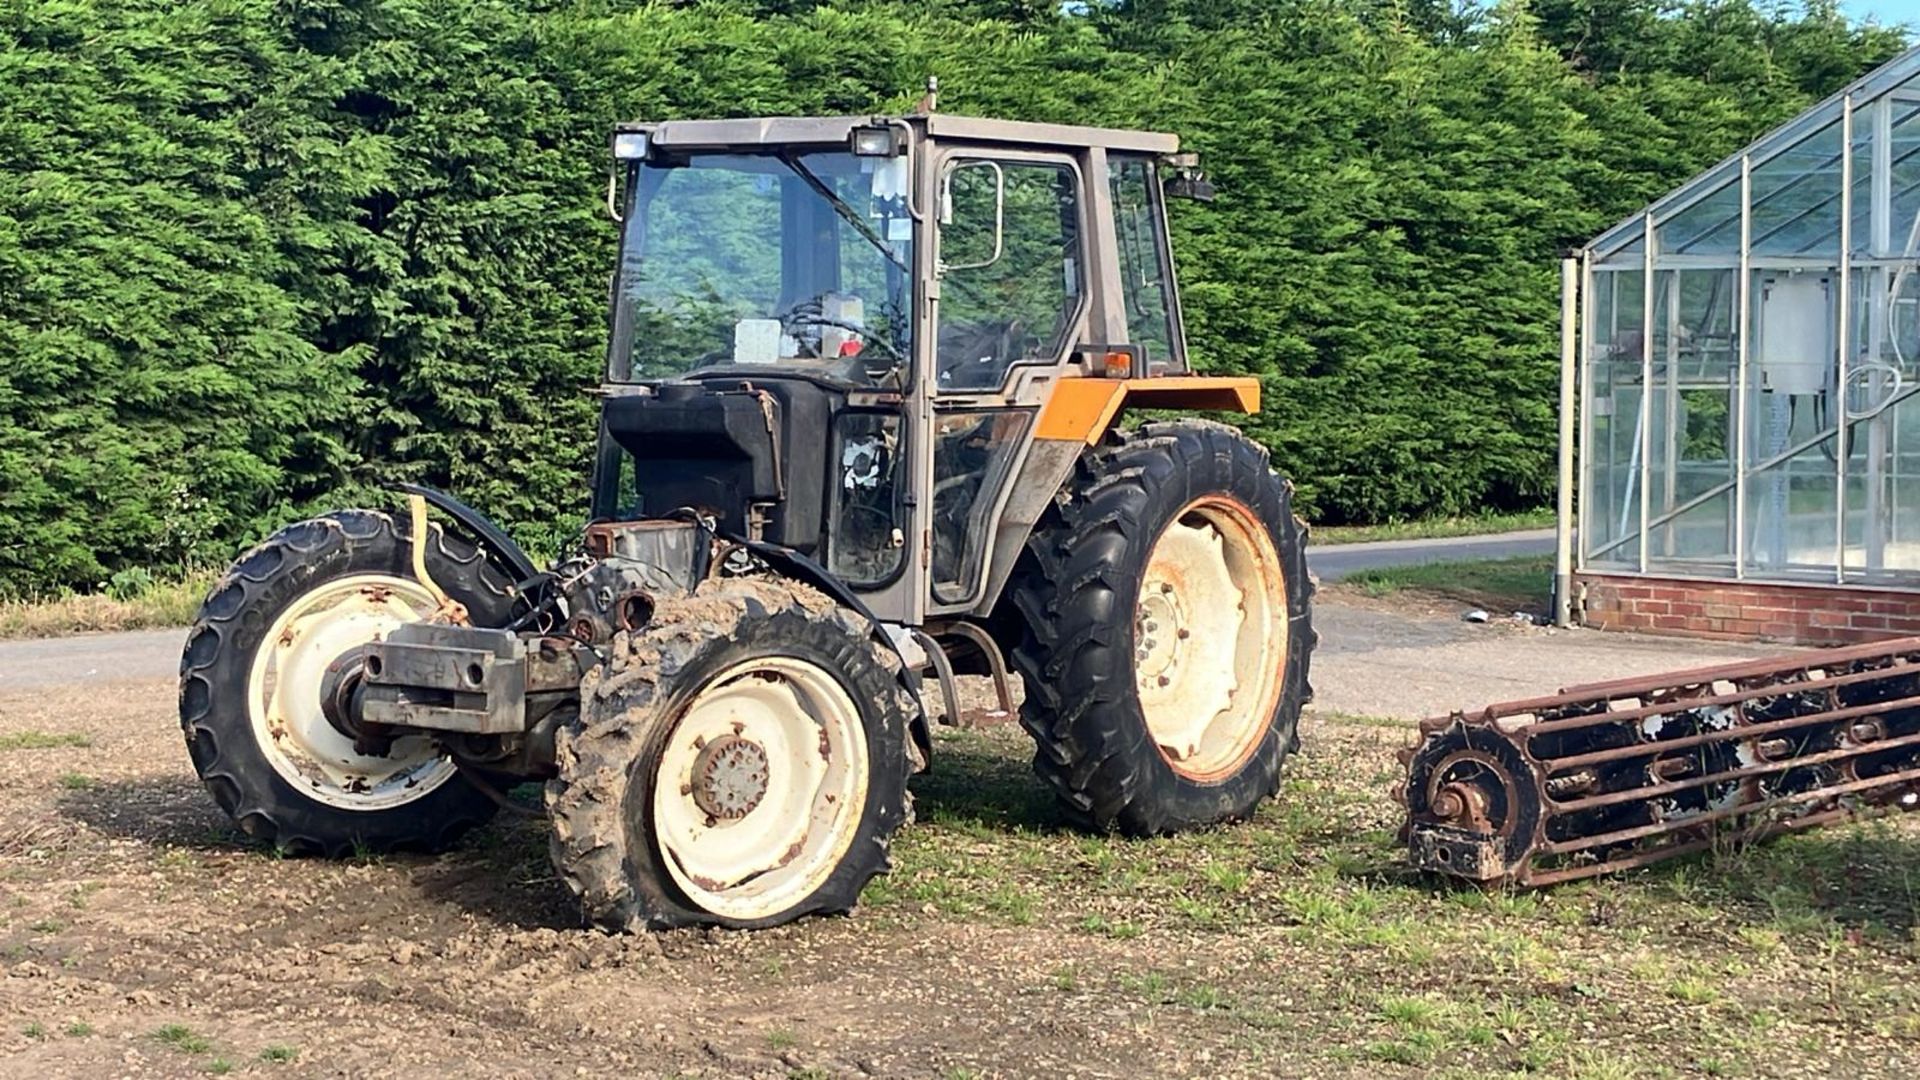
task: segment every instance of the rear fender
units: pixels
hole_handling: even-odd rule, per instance
[[[456,521],[469,536],[480,544],[487,558],[508,573],[519,587],[541,574],[529,555],[508,534],[479,511],[445,491],[422,485],[398,481],[390,486],[407,495],[417,495]]]
[[[973,614],[1000,625],[991,615],[1036,523],[1064,484],[1083,451],[1100,444],[1125,411],[1136,408],[1257,413],[1260,407],[1260,383],[1255,377],[1188,375],[1121,379],[1088,377],[1064,379],[1055,384],[1035,423],[1033,444],[1012,484],[1012,492],[997,524],[987,586]],[[1001,641],[1002,647],[1010,650],[1014,642]]]

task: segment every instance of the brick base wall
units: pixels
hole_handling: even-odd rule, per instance
[[[1793,586],[1586,574],[1575,575],[1576,618],[1593,628],[1741,640],[1756,639],[1808,645],[1848,644],[1920,634],[1920,593],[1821,586]],[[1584,610],[1579,609],[1584,585]]]

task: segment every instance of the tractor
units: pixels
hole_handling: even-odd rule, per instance
[[[607,203],[620,232],[587,525],[545,570],[489,519],[445,492],[402,483],[404,514],[348,509],[287,526],[239,558],[203,602],[183,653],[179,710],[194,768],[242,831],[289,854],[444,849],[505,806],[518,785],[543,781],[553,862],[591,923],[617,932],[694,925],[759,928],[853,907],[911,814],[909,775],[935,766],[929,705],[960,717],[955,672],[1024,681],[1019,720],[1035,741],[1034,766],[1073,825],[1148,837],[1245,817],[1274,792],[1297,735],[1313,644],[1304,529],[1263,448],[1222,422],[1167,417],[1171,411],[1257,412],[1258,381],[1193,372],[1167,232],[1167,200],[1212,197],[1212,187],[1174,135],[965,117],[931,110],[904,115],[626,123],[612,133]]]

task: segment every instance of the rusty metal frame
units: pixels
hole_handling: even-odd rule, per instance
[[[1733,841],[1742,843],[1845,819],[1871,809],[1920,805],[1920,637],[1613,681],[1428,719],[1421,724],[1422,744],[1403,753],[1408,772],[1400,797],[1410,812],[1402,835],[1415,864],[1424,869],[1493,884],[1539,886],[1633,868]]]

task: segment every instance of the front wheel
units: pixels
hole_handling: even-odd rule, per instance
[[[1071,816],[1084,825],[1149,836],[1246,816],[1278,787],[1281,764],[1295,746],[1314,639],[1302,525],[1292,514],[1290,486],[1270,470],[1265,450],[1223,424],[1185,421],[1147,425],[1137,434],[1119,434],[1084,456],[1063,497],[1035,529],[1013,585],[1013,598],[1028,630],[1013,659],[1027,686],[1021,720],[1036,741],[1035,770],[1055,788]]]
[[[559,737],[558,776],[547,785],[554,862],[594,923],[611,930],[656,929],[695,924],[758,928],[852,908],[866,882],[887,868],[889,839],[907,817],[908,738],[920,710],[898,656],[865,620],[806,586],[770,577],[706,581],[690,597],[660,603],[650,624],[617,641],[611,656],[582,686],[580,720]]]
[[[495,804],[458,774],[454,762],[425,734],[369,742],[329,714],[322,700],[337,689],[341,668],[357,650],[403,624],[434,615],[436,603],[428,589],[412,576],[409,537],[388,514],[350,509],[286,527],[239,559],[204,602],[190,631],[181,666],[180,715],[193,765],[217,802],[248,834],[287,852],[339,855],[356,850],[441,850],[493,814]],[[514,608],[508,581],[479,551],[433,527],[426,542],[428,573],[480,625],[504,625]]]

